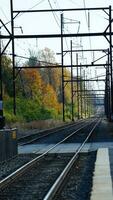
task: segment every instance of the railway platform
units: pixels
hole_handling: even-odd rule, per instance
[[[107,142],[105,143],[88,143],[83,147],[82,152],[88,152],[97,150],[96,162],[95,163],[93,177],[93,182],[92,187],[91,196],[90,200],[113,200],[113,186],[112,188],[113,180],[113,143],[111,142]],[[43,153],[53,146],[52,144],[34,144],[36,145],[31,145],[31,148],[29,148],[29,145],[21,146],[19,148],[19,153],[34,153],[38,154]],[[72,153],[76,151],[80,144],[79,143],[77,144],[71,143],[73,144],[62,144],[57,148],[52,150],[50,153]]]
[[[93,179],[93,183],[91,195],[91,199],[89,200],[99,200],[97,199],[104,200],[113,200],[113,189],[112,185],[113,179],[113,149],[103,148],[99,148],[97,152],[97,156],[95,164],[94,174]]]

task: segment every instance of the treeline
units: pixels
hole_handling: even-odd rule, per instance
[[[46,67],[47,65],[52,66],[53,64],[57,66],[57,64],[55,61],[54,52],[47,48],[46,48],[38,52],[38,55],[35,55],[34,52],[30,51],[30,55],[29,60],[24,63],[24,66],[37,67],[35,68],[25,68],[15,72],[17,75],[15,80],[16,82],[16,103],[17,107],[16,108],[17,112],[16,117],[13,113],[13,85],[12,66],[10,57],[4,56],[2,58],[2,62],[3,84],[4,107],[4,109],[7,121],[28,121],[40,119],[48,119],[50,118],[61,119],[62,115],[62,72],[60,68],[37,68],[42,65]],[[65,88],[65,105],[66,117],[71,119],[71,87],[69,83]],[[75,95],[74,103],[74,107],[75,117],[77,114],[77,108],[76,97]],[[65,68],[65,77],[70,78],[70,71]],[[75,86],[76,89],[76,83]]]

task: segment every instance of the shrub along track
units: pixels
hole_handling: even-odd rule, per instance
[[[18,144],[21,145],[30,144],[40,140],[44,138],[46,138],[53,135],[57,135],[55,134],[59,135],[60,132],[60,135],[64,132],[68,130],[68,131],[72,131],[77,129],[79,125],[81,125],[86,123],[91,120],[88,119],[86,120],[79,120],[75,122],[71,123],[58,127],[50,129],[49,129],[42,131],[32,134],[30,134],[26,136],[22,137],[18,139]]]

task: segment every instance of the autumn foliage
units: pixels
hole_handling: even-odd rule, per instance
[[[18,74],[17,78],[16,79],[16,92],[17,116],[16,118],[13,114],[13,85],[12,72],[13,74],[11,60],[6,56],[4,56],[2,60],[3,72],[3,86],[4,100],[4,104],[5,114],[9,120],[11,120],[10,119],[14,121],[20,119],[30,121],[30,120],[43,119],[54,118],[58,118],[60,117],[62,112],[61,91],[61,83],[60,76],[61,78],[61,73],[59,70],[55,69],[46,69],[46,65],[45,64],[45,69],[31,68],[22,69]],[[25,66],[28,66],[28,63],[25,63]]]
[[[16,85],[16,104],[17,114],[15,117],[13,114],[13,79],[12,74],[13,74],[11,61],[9,57],[5,56],[2,57],[3,79],[3,87],[4,103],[4,107],[6,119],[14,121],[19,120],[31,121],[32,120],[53,118],[58,119],[62,118],[62,72],[61,68],[57,68],[57,63],[55,61],[54,52],[47,48],[38,52],[38,56],[36,57],[30,53],[30,57],[27,62],[23,63],[25,69],[21,69],[19,73],[17,70]],[[65,98],[65,116],[71,119],[71,86],[69,83],[65,85],[65,92],[64,90]],[[70,79],[71,77],[70,71],[66,68],[64,71],[64,79]],[[74,111],[76,116],[77,110],[77,98],[75,93],[74,100]],[[56,68],[52,68],[52,64],[56,66]],[[74,83],[74,87],[76,90],[76,83]],[[48,65],[51,65],[51,68],[47,68]],[[43,68],[37,67],[43,65]],[[34,68],[28,68],[32,66]]]

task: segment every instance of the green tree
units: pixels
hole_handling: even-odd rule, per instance
[[[37,66],[38,63],[37,58],[37,53],[34,51],[29,49],[29,59],[26,63],[26,65],[31,66]]]
[[[5,96],[6,92],[9,96],[12,96],[13,94],[13,76],[11,60],[8,56],[2,56],[2,69],[3,83],[3,92]]]

